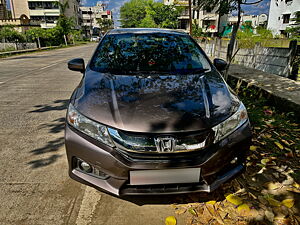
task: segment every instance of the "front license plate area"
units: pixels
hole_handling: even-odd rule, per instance
[[[200,179],[200,168],[187,168],[183,169],[176,169],[154,170],[144,170],[130,171],[130,185],[137,185],[164,184],[185,183],[198,183]]]

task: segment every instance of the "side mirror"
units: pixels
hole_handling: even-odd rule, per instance
[[[85,64],[83,59],[81,58],[77,58],[70,60],[68,63],[68,67],[70,70],[77,71],[84,73],[85,71]]]
[[[226,61],[225,61],[221,59],[217,58],[213,60],[213,63],[214,65],[220,72],[225,70],[227,66],[228,65]]]

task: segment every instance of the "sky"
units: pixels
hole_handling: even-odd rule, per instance
[[[259,15],[260,14],[264,13],[268,14],[269,10],[269,8],[270,0],[263,0],[262,2],[256,5],[253,5],[243,6],[243,10],[245,14]],[[113,12],[113,16],[115,21],[115,23],[118,27],[119,23],[116,21],[119,19],[120,15],[120,7],[126,2],[130,0],[104,0],[100,2],[102,2],[108,4],[108,10],[110,10]],[[81,0],[83,6],[94,6],[98,0]],[[252,2],[257,0],[250,0],[247,2]]]
[[[269,13],[270,1],[271,0],[264,0],[260,3],[255,5],[246,5],[248,6],[244,5],[243,7],[243,11],[244,9],[245,14],[258,15],[263,13],[267,14]]]

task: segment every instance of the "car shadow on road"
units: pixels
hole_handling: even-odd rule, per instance
[[[58,152],[64,144],[64,139],[63,134],[58,136],[57,134],[61,133],[65,127],[65,116],[56,118],[49,122],[38,125],[38,129],[47,130],[48,134],[45,144],[41,147],[32,150],[29,152],[33,155],[33,159],[27,163],[34,169],[47,166],[56,162],[63,155]],[[61,100],[56,100],[51,104],[35,105],[33,110],[27,113],[48,113],[52,111],[62,111],[66,110],[69,100],[67,99],[63,99]]]
[[[65,110],[67,107],[69,100],[70,99],[64,99],[62,100],[56,100],[52,103],[54,104],[35,105],[34,107],[37,109],[30,111],[28,112],[30,113],[40,113],[52,111],[58,111]]]

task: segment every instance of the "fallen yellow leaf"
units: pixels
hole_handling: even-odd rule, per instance
[[[241,198],[238,198],[240,197],[233,195],[235,194],[228,194],[230,195],[226,196],[226,200],[235,205],[241,205],[243,203]]]
[[[250,211],[250,207],[246,204],[241,204],[243,205],[239,205],[237,209],[238,209],[239,212],[249,212]]]
[[[281,143],[282,142],[288,146],[290,146],[290,143],[287,141],[283,139],[281,139]]]
[[[300,188],[300,185],[297,183],[295,183],[292,185],[296,188]]]
[[[285,148],[278,142],[274,142],[274,144],[276,144],[278,148],[280,148],[282,150]]]
[[[195,208],[194,210],[191,206],[188,210],[188,212],[192,214],[193,216],[197,216],[197,214],[195,210]]]
[[[294,199],[286,199],[281,202],[281,203],[285,206],[289,208],[292,208],[294,205]]]
[[[168,225],[176,225],[177,222],[175,217],[174,216],[170,216],[165,219],[165,224]]]
[[[265,158],[261,160],[261,162],[264,166],[265,165],[269,162],[270,162],[270,159],[266,158]]]
[[[250,146],[250,150],[252,151],[256,151],[258,147],[256,146],[252,146],[254,145]]]
[[[217,202],[215,201],[210,201],[206,202],[206,204],[213,205]]]

